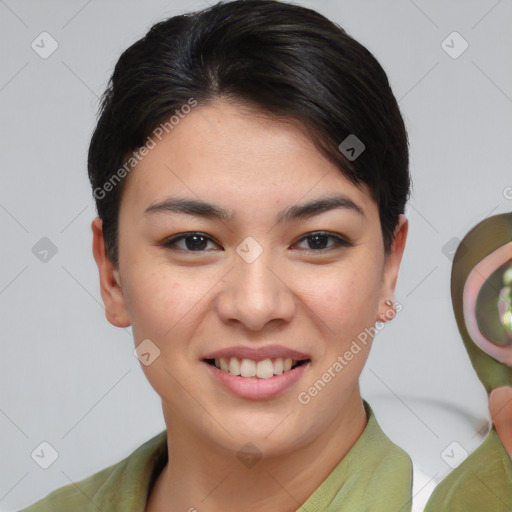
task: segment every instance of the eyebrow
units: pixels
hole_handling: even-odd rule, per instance
[[[229,222],[233,221],[235,217],[233,212],[220,206],[197,199],[177,198],[170,197],[160,202],[151,205],[145,209],[144,214],[163,213],[178,213]],[[278,213],[277,218],[277,223],[289,222],[293,220],[309,218],[330,210],[337,209],[343,209],[355,212],[365,218],[364,210],[347,196],[341,195],[336,196],[322,197],[305,203],[291,206],[286,208]]]

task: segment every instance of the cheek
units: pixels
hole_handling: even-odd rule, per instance
[[[199,267],[179,268],[163,263],[152,264],[148,260],[147,265],[141,264],[131,266],[127,265],[123,281],[123,290],[132,325],[133,334],[136,344],[147,338],[156,341],[163,355],[170,350],[176,358],[177,353],[174,349],[179,345],[188,345],[188,340],[197,335],[197,331],[200,327],[201,316],[204,314],[219,279],[219,273],[206,269],[202,271]],[[187,358],[186,350],[178,352]]]
[[[167,268],[153,266],[145,271],[141,265],[136,270],[132,267],[127,277],[127,286],[124,292],[132,324],[134,343],[143,347],[144,352],[149,352],[151,360],[146,365],[141,358],[141,367],[149,383],[158,394],[166,400],[172,401],[176,398],[171,376],[175,376],[179,381],[180,368],[185,367],[188,359],[187,342],[193,331],[193,317],[190,313],[199,299],[194,296],[197,290],[189,283],[185,286],[183,281]],[[151,343],[145,342],[149,339]]]
[[[309,305],[325,324],[330,335],[346,340],[346,338],[355,335],[366,327],[373,325],[376,319],[380,297],[380,275],[374,268],[348,268],[335,272],[331,270],[317,279],[316,286],[308,289]]]
[[[172,328],[179,318],[184,316],[187,309],[189,296],[183,293],[183,288],[179,280],[163,267],[146,267],[142,264],[127,266],[127,270],[123,276],[123,292],[130,317],[136,343],[143,339],[148,338],[162,341],[166,335]]]

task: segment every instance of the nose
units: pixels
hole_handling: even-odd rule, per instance
[[[259,331],[272,321],[290,322],[296,312],[296,302],[289,283],[290,277],[279,271],[279,266],[271,262],[265,251],[254,261],[248,262],[237,255],[235,261],[235,268],[224,278],[224,287],[217,298],[216,304],[217,312],[222,320],[227,323],[239,322],[251,331]]]

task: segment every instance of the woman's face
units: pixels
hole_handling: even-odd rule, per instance
[[[399,245],[385,258],[377,205],[366,190],[352,185],[333,164],[325,159],[298,126],[283,123],[218,99],[208,106],[197,106],[163,137],[128,177],[119,212],[119,270],[111,272],[120,285],[116,294],[116,283],[102,276],[102,291],[108,319],[117,326],[132,324],[135,344],[144,347],[141,367],[150,383],[161,397],[167,426],[235,451],[250,441],[267,454],[281,454],[311,441],[344,420],[343,413],[359,400],[358,380],[371,346],[371,337],[359,336],[389,309],[383,301],[391,300],[407,230],[406,218],[401,216]],[[216,205],[195,209],[204,215],[179,212],[169,201],[176,198]],[[307,202],[339,197],[339,207],[301,209]],[[236,373],[240,364],[246,376],[257,370],[260,377],[234,376],[225,371],[226,366]],[[222,358],[223,369],[217,369],[205,360]],[[291,371],[287,359],[307,361]],[[324,383],[315,394],[307,391],[320,379]],[[221,209],[228,214],[223,218],[211,214]]]

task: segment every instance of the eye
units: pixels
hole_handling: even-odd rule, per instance
[[[299,243],[303,241],[310,241],[312,242],[307,244],[311,246],[305,250],[313,250],[314,252],[318,252],[322,251],[329,250],[339,247],[351,247],[354,245],[347,240],[339,236],[326,232],[319,231],[308,235],[303,237],[299,241]],[[331,245],[326,247],[326,243],[328,239],[334,240],[334,243]]]
[[[175,236],[172,237],[163,241],[160,245],[171,250],[180,250],[186,252],[204,252],[208,242],[214,242],[211,238],[203,233],[197,232],[191,232]],[[185,243],[180,246],[177,244],[182,241]]]
[[[187,252],[205,252],[209,242],[216,244],[211,237],[203,233],[196,232],[185,233],[171,237],[163,241],[160,246],[173,250]],[[308,242],[309,247],[303,248],[307,251],[320,252],[334,249],[338,247],[353,247],[352,243],[342,237],[326,232],[319,231],[310,234],[301,238],[297,243],[300,243],[304,241]],[[331,239],[335,242],[330,245],[326,246],[326,242]],[[178,244],[184,242],[181,246]]]

